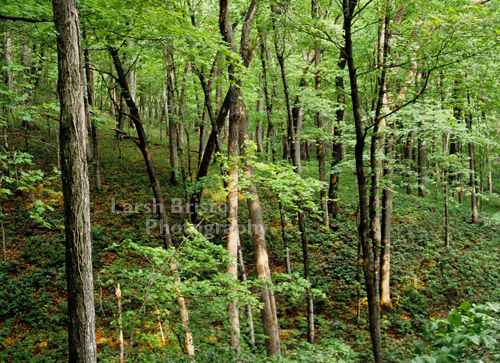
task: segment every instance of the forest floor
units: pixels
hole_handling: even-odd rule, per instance
[[[483,199],[479,224],[470,224],[470,199],[465,195],[463,205],[453,200],[450,205],[452,236],[450,250],[444,247],[444,211],[442,195],[429,182],[427,199],[405,194],[403,188],[395,190],[392,229],[392,250],[391,291],[394,308],[382,314],[383,352],[385,362],[407,362],[430,317],[442,317],[465,301],[476,303],[500,300],[500,199],[496,196]],[[41,144],[29,139],[29,151],[34,157],[33,169],[41,169],[47,177],[31,191],[33,196],[55,209],[47,214],[50,227],[29,219],[29,213],[34,204],[29,191],[19,191],[2,199],[7,262],[0,262],[0,362],[55,362],[67,359],[67,333],[64,232],[58,226],[63,224],[61,184],[53,170],[57,163],[57,153]],[[162,246],[159,232],[146,234],[147,219],[156,218],[139,207],[139,213],[112,213],[112,198],[121,208],[126,203],[152,203],[152,194],[141,153],[131,141],[121,141],[121,157],[113,133],[103,128],[101,155],[102,192],[95,192],[91,183],[91,204],[98,346],[99,362],[116,361],[119,349],[116,324],[117,298],[115,294],[116,281],[110,282],[106,273],[114,268],[144,267],[147,262],[143,259],[125,262],[110,246],[128,239],[141,246]],[[368,311],[362,275],[357,264],[358,243],[356,237],[357,188],[353,188],[354,176],[350,170],[340,175],[339,217],[333,222],[341,227],[337,232],[323,230],[315,218],[306,218],[310,246],[312,286],[322,293],[315,296],[315,319],[318,347],[328,353],[327,347],[335,346],[340,362],[371,362],[371,354],[367,320]],[[283,354],[290,357],[305,346],[307,327],[305,296],[291,298],[278,292],[276,296]],[[272,272],[284,273],[284,252],[276,195],[262,187],[259,191],[263,207]],[[169,185],[168,152],[165,138],[161,141],[155,136],[150,140],[161,145],[151,147],[159,178],[167,201],[185,196],[183,187]],[[287,214],[293,272],[303,272],[299,231],[291,211]],[[180,353],[180,340],[173,333],[164,341],[148,338],[149,346],[138,344],[139,350],[168,348],[170,352]],[[248,234],[241,234],[241,242],[248,276],[253,276],[251,244]],[[304,175],[317,178],[317,160],[304,161]],[[215,182],[214,188],[207,188],[205,198],[224,199]],[[10,141],[11,147],[25,150],[25,138],[13,136]],[[208,215],[213,222],[224,224],[225,214]],[[171,225],[181,224],[180,214],[170,213]],[[241,203],[240,219],[246,221],[248,214],[245,203]],[[211,240],[212,244],[226,245],[221,234]],[[196,170],[196,154],[191,153],[191,172]],[[254,314],[257,332],[261,334],[259,314]],[[137,304],[124,304],[124,311],[138,309]],[[495,193],[500,193],[499,175],[495,175]],[[210,298],[206,298],[200,305],[211,306]],[[262,335],[257,335],[257,346],[262,347]],[[358,318],[358,296],[361,314]],[[89,167],[93,181],[93,165]],[[213,345],[222,344],[214,338]],[[243,329],[245,341],[247,331]]]

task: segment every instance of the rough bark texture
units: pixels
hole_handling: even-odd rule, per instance
[[[85,82],[83,68],[80,27],[76,3],[74,0],[53,0],[53,8],[55,27],[59,35],[57,40],[58,56],[58,91],[60,99],[60,141],[61,165],[64,206],[66,246],[66,273],[68,296],[69,362],[96,362],[95,312],[94,305],[94,293],[92,269],[92,249],[90,219],[90,202],[85,140],[86,136],[86,121],[84,101],[85,97]]]

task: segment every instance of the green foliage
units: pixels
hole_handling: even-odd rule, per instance
[[[472,305],[468,302],[463,302],[458,310],[456,309],[449,313],[447,319],[434,319],[424,328],[424,335],[425,341],[419,344],[415,351],[415,356],[410,363],[433,363],[456,362],[466,362],[477,363],[487,361],[495,362],[500,361],[499,341],[500,337],[500,303],[488,303],[481,305]]]

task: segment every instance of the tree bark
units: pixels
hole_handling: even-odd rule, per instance
[[[363,253],[363,267],[368,301],[370,332],[371,337],[375,363],[382,363],[380,319],[380,307],[375,287],[374,265],[370,247],[367,187],[365,172],[363,163],[364,139],[364,133],[361,115],[360,102],[357,80],[356,69],[354,63],[352,37],[352,25],[354,12],[356,8],[357,0],[343,0],[342,6],[344,19],[345,55],[347,62],[351,87],[351,95],[356,135],[355,155],[356,165],[356,172],[358,181],[360,220],[358,229]]]
[[[68,299],[69,362],[96,362],[95,312],[94,303],[94,292],[92,268],[92,248],[90,218],[90,199],[85,140],[86,136],[85,107],[85,81],[83,67],[80,26],[76,2],[72,0],[52,0],[55,27],[58,34],[57,42],[58,56],[58,90],[61,108],[60,121],[60,145],[65,227],[66,247],[66,274]]]
[[[380,156],[384,142],[384,137],[385,119],[380,117],[382,109],[387,102],[386,95],[386,61],[388,56],[389,40],[389,17],[387,13],[388,9],[385,9],[381,19],[383,22],[379,29],[379,34],[377,51],[378,55],[378,67],[381,72],[380,76],[377,80],[378,85],[377,94],[377,101],[375,109],[375,116],[373,122],[373,133],[371,139],[370,151],[371,171],[371,191],[369,205],[370,229],[370,237],[372,241],[373,256],[374,262],[374,276],[375,294],[379,299],[380,295],[380,246],[382,237],[381,230],[381,224],[379,207],[380,205],[380,183],[383,165]]]
[[[239,169],[238,165],[239,161],[239,132],[241,119],[246,117],[243,101],[239,99],[235,99],[231,105],[229,124],[228,147],[228,152],[230,168],[228,174],[229,180],[227,183],[227,188],[229,192],[227,200],[228,206],[227,216],[229,223],[227,243],[227,249],[231,256],[230,266],[227,273],[236,280],[238,279],[237,268],[237,257],[239,236],[238,221],[238,195]],[[228,308],[228,314],[230,334],[230,345],[239,352],[241,352],[240,339],[239,312],[237,306],[237,301],[232,301]]]

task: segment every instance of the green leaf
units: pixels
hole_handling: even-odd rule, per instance
[[[468,336],[469,340],[473,343],[477,345],[480,345],[480,337],[477,335],[471,335],[473,336]]]
[[[456,328],[457,328],[461,325],[462,321],[462,316],[458,311],[454,311],[448,315],[448,321]]]
[[[460,309],[465,311],[469,311],[471,308],[471,304],[468,302],[464,302],[460,305]]]

